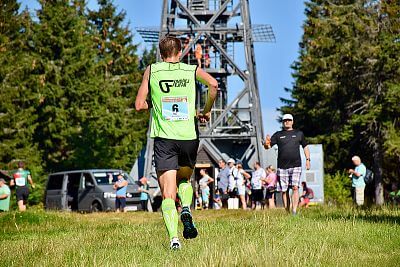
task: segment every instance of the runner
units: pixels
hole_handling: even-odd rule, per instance
[[[36,188],[32,180],[31,176],[30,171],[26,170],[24,170],[24,163],[20,161],[19,163],[18,161],[18,170],[13,174],[13,178],[10,182],[10,186],[16,186],[16,195],[19,211],[25,211],[26,209],[26,205],[29,195],[28,182],[30,183],[32,188]]]
[[[190,206],[192,201],[193,191],[190,180],[196,160],[199,142],[198,138],[197,121],[205,122],[209,120],[212,106],[216,97],[218,83],[214,78],[195,65],[190,65],[179,62],[181,55],[181,44],[179,39],[167,36],[161,39],[159,46],[161,56],[164,61],[147,66],[135,103],[136,111],[149,109],[149,104],[153,109],[151,113],[151,136],[154,140],[154,155],[155,165],[163,199],[161,207],[164,221],[169,235],[171,249],[180,249],[181,245],[179,241],[177,232],[178,222],[178,213],[175,206],[175,200],[177,192],[181,203],[182,209],[180,217],[184,226],[183,236],[187,239],[196,237],[198,232],[193,222]],[[203,111],[196,116],[196,79],[208,86],[209,90],[208,98]],[[152,101],[146,101],[149,93]]]

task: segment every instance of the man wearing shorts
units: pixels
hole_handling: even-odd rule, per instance
[[[310,153],[303,132],[299,130],[293,129],[293,116],[290,114],[284,114],[283,119],[283,130],[274,133],[272,137],[267,134],[264,146],[266,149],[270,149],[273,145],[278,145],[278,167],[277,171],[278,181],[278,191],[282,191],[282,197],[285,208],[289,209],[287,197],[289,187],[293,190],[292,199],[292,211],[293,215],[297,215],[297,208],[299,200],[299,193],[300,179],[302,170],[301,165],[301,160],[299,146],[302,145],[306,159],[306,169],[310,170]]]
[[[19,210],[20,211],[22,212],[26,210],[26,204],[28,200],[29,194],[28,181],[31,185],[33,189],[35,186],[33,183],[31,176],[30,171],[26,170],[24,170],[24,163],[20,161],[19,163],[18,161],[18,169],[13,175],[13,177],[10,182],[10,186],[16,186],[16,194],[17,202]]]
[[[193,221],[190,209],[193,195],[193,189],[190,180],[196,160],[199,143],[197,125],[197,120],[204,122],[209,120],[212,106],[216,97],[218,84],[214,78],[195,65],[190,65],[179,62],[182,53],[180,39],[168,36],[160,39],[159,48],[163,62],[156,63],[147,67],[135,102],[136,111],[145,110],[152,106],[151,135],[154,140],[154,159],[159,183],[163,199],[161,207],[164,221],[169,235],[171,249],[180,249],[181,245],[179,241],[177,232],[178,224],[178,213],[175,206],[175,202],[177,191],[181,203],[182,209],[180,217],[184,227],[183,236],[187,239],[196,237],[198,233]],[[196,79],[209,87],[209,94],[203,112],[196,115]],[[148,95],[152,96],[150,101],[146,101]]]

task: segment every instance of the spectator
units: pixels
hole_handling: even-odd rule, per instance
[[[228,193],[231,198],[237,197],[238,195],[238,190],[237,186],[236,181],[232,175],[234,170],[236,170],[235,164],[235,160],[231,158],[227,161],[228,165],[229,172],[228,189]]]
[[[192,40],[190,36],[191,35],[187,35],[187,36],[184,41],[183,46],[183,53],[188,48]],[[188,49],[188,50],[182,57],[184,62],[189,63],[190,59],[190,49]]]
[[[215,190],[214,204],[214,208],[217,210],[222,208],[223,206],[223,205],[220,195],[219,190]]]
[[[361,158],[358,156],[353,156],[352,159],[353,164],[356,166],[355,169],[349,169],[349,171],[348,171],[351,176],[352,180],[352,193],[353,201],[356,205],[360,206],[364,204],[364,192],[366,184],[365,185],[364,178],[366,174],[366,166],[361,162]]]
[[[299,206],[301,207],[306,206],[304,207],[308,208],[310,200],[314,198],[314,193],[312,189],[308,187],[305,181],[304,180],[301,184],[303,189],[302,196],[300,198],[300,202]]]
[[[209,176],[206,169],[201,169],[200,171],[200,175],[203,177],[199,180],[200,191],[201,189],[202,200],[204,210],[209,208],[209,203],[210,191],[209,184],[213,182],[215,180]]]
[[[125,210],[126,204],[126,194],[128,182],[124,179],[122,173],[118,174],[118,180],[114,183],[113,187],[116,191],[116,204],[115,202],[116,208],[116,212],[120,212],[121,211],[126,212],[126,208]]]
[[[219,162],[219,166],[220,170],[217,177],[217,183],[218,189],[222,204],[223,207],[227,207],[227,201],[229,197],[228,194],[228,188],[230,171],[229,167],[226,164],[225,160],[221,159]]]
[[[24,164],[21,160],[19,163],[18,161],[18,169],[13,175],[13,177],[10,182],[10,186],[16,186],[16,195],[19,211],[23,212],[24,211],[26,210],[26,204],[28,200],[29,195],[28,182],[31,184],[32,189],[36,188],[32,180],[30,171],[26,170],[24,170]]]
[[[282,191],[282,197],[285,208],[289,209],[290,205],[288,205],[288,189],[293,189],[292,200],[292,214],[296,216],[299,197],[299,193],[300,179],[302,170],[301,165],[301,160],[299,146],[302,145],[306,159],[306,170],[310,169],[310,153],[303,132],[293,128],[293,116],[290,114],[284,114],[283,119],[283,130],[274,133],[272,137],[267,134],[264,146],[266,149],[270,149],[273,145],[278,145],[278,169],[277,174],[279,178],[279,190]]]
[[[396,204],[400,203],[400,191],[395,183],[392,183],[391,188],[391,192],[389,192],[388,196],[390,200],[393,205],[398,205]]]
[[[209,68],[210,66],[211,61],[210,58],[210,53],[209,55],[210,49],[208,45],[205,49],[204,60],[206,61],[204,62],[205,68]]]
[[[267,172],[268,174],[265,180],[265,184],[266,190],[265,199],[268,200],[268,204],[270,209],[275,208],[275,195],[277,179],[277,176],[275,172],[275,168],[271,165],[267,167]]]
[[[3,178],[0,178],[0,212],[8,211],[9,210],[10,200],[10,190],[5,181]]]
[[[203,54],[202,47],[199,41],[196,45],[195,50],[195,57],[197,61],[198,68],[201,68],[202,66],[201,59],[202,61]]]
[[[242,163],[239,159],[236,163],[236,167],[232,169],[232,175],[235,186],[237,189],[237,195],[239,196],[240,202],[241,200],[243,210],[247,209],[246,197],[245,199],[246,190],[245,181],[251,177],[251,175],[244,171],[242,165]]]
[[[201,210],[202,208],[203,203],[202,205],[202,203],[201,192],[199,192],[200,190],[199,184],[196,182],[195,183],[194,193],[195,195],[196,203],[195,208],[196,206],[196,210]]]
[[[148,211],[149,190],[149,187],[148,182],[146,177],[143,177],[139,180],[141,184],[139,188],[140,196],[141,206],[143,211]]]
[[[261,204],[263,200],[263,191],[262,186],[263,182],[266,178],[266,173],[264,169],[260,167],[260,162],[255,162],[254,166],[255,170],[251,179],[251,191],[252,205],[252,209],[256,209],[257,205],[261,206]]]

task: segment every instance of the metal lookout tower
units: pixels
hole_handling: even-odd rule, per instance
[[[218,80],[219,86],[218,95],[212,111],[211,119],[208,123],[199,125],[200,133],[200,143],[196,168],[209,168],[210,175],[214,175],[220,159],[232,158],[241,160],[245,169],[249,169],[257,161],[263,162],[264,153],[262,143],[264,135],[254,52],[254,42],[276,42],[271,26],[267,25],[251,25],[249,6],[249,0],[163,0],[161,24],[160,28],[136,28],[146,42],[155,43],[162,37],[166,35],[171,35],[181,39],[183,45],[182,62],[198,65]],[[151,179],[156,177],[153,161],[153,140],[148,137],[146,149],[144,153],[143,175]],[[207,88],[198,83],[196,109],[201,111],[207,98]]]

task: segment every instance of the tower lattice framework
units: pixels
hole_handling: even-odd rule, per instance
[[[217,98],[213,107],[210,122],[199,125],[200,135],[200,143],[197,162],[199,166],[218,166],[218,160],[232,158],[241,160],[245,169],[249,169],[257,161],[263,162],[264,153],[262,145],[263,135],[263,127],[254,51],[254,42],[274,42],[275,38],[272,29],[269,25],[252,25],[250,17],[249,0],[163,0],[161,24],[160,28],[136,28],[145,41],[155,43],[165,35],[172,35],[182,40],[183,50],[181,61],[190,64],[197,64],[218,80],[219,86]],[[153,159],[153,140],[148,136],[146,148],[144,155],[143,175],[152,178],[156,177]],[[199,83],[197,87],[196,109],[201,112],[207,98],[207,88]],[[200,60],[196,59],[196,47],[198,52],[201,46],[202,56]],[[228,92],[230,97],[228,103]]]

